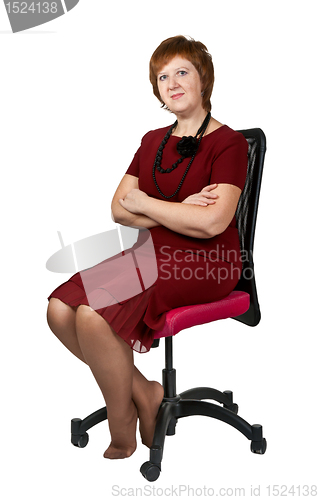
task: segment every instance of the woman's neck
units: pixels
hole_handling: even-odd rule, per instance
[[[183,137],[181,136],[195,136],[198,130],[202,124],[207,114],[207,113],[204,109],[200,109],[197,113],[190,116],[177,116],[178,123],[172,135]]]

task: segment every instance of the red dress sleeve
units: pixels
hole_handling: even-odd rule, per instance
[[[135,154],[133,159],[131,163],[126,172],[126,174],[129,174],[133,176],[139,177],[139,161],[141,145],[140,147]]]
[[[245,138],[241,133],[232,131],[232,133],[221,143],[216,152],[213,159],[210,180],[210,184],[216,183],[218,184],[225,183],[237,186],[243,191],[247,172],[247,161],[248,145]]]
[[[138,177],[140,176],[140,153],[141,149],[145,143],[145,139],[149,138],[150,135],[152,131],[149,131],[142,137],[141,144],[139,148],[136,152],[132,161],[125,174],[129,174]]]
[[[143,150],[145,153],[145,149],[149,150],[150,142],[152,145],[154,138],[154,132],[159,135],[159,141],[158,145],[160,144],[162,135],[161,132],[162,129],[158,129],[155,131],[152,130],[148,132],[142,137],[141,144],[139,148],[136,152],[132,161],[126,172],[128,174],[135,176],[139,178],[140,176],[140,167],[141,155],[143,155]],[[156,146],[158,141],[156,137],[155,142]],[[145,164],[145,158],[143,162]],[[152,162],[154,161],[152,157]],[[141,152],[142,149],[142,154]],[[155,154],[154,157],[155,159]]]

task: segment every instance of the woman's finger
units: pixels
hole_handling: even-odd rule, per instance
[[[196,196],[198,197],[192,196],[187,198],[182,202],[185,203],[199,205],[206,206],[209,204],[214,204],[215,202],[215,200],[206,198],[207,197],[202,197]]]
[[[208,199],[208,198],[212,198],[210,199],[214,198],[214,199],[218,198],[218,195],[214,193],[210,192],[203,192],[205,193],[200,193],[202,197],[204,197]]]
[[[215,183],[204,187],[201,191],[201,192],[205,191],[209,191],[214,189],[219,185]]]

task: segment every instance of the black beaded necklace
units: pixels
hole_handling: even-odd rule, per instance
[[[167,199],[174,197],[180,189],[183,183],[187,173],[194,159],[202,138],[206,130],[212,114],[208,112],[201,126],[198,130],[195,136],[183,136],[177,145],[177,150],[181,157],[173,164],[171,168],[163,169],[161,168],[162,156],[164,148],[168,140],[172,133],[173,129],[177,126],[178,122],[176,119],[175,123],[170,128],[166,134],[161,144],[158,149],[153,166],[153,178],[156,188],[163,197]],[[179,164],[187,157],[192,157],[175,192],[171,195],[167,196],[161,191],[157,183],[155,175],[155,168],[161,173],[169,173],[176,169]],[[197,141],[198,134],[199,136]]]

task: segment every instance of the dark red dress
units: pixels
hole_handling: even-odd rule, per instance
[[[241,270],[241,258],[238,234],[235,217],[227,228],[222,234],[208,239],[196,238],[183,235],[161,226],[150,229],[156,255],[158,276],[154,284],[147,289],[128,299],[121,302],[114,301],[107,306],[96,310],[129,345],[137,352],[147,352],[151,348],[155,331],[163,328],[165,321],[166,311],[181,306],[215,301],[227,296],[234,288],[238,282]],[[224,183],[231,184],[243,189],[247,170],[247,142],[243,135],[224,125],[218,129],[202,138],[199,149],[178,193],[167,201],[181,202],[190,195],[201,191],[203,187],[215,183],[220,184]],[[139,188],[150,196],[163,200],[155,185],[152,175],[153,165],[157,150],[169,127],[165,127],[147,133],[142,140],[141,145],[126,173],[139,178]],[[48,298],[55,297],[72,306],[83,304],[89,305],[80,273],[76,273],[67,281],[54,290]],[[175,170],[168,174],[162,174],[156,171],[156,180],[162,192],[167,195],[174,193],[186,169],[190,159],[186,158]],[[162,168],[170,168],[179,157],[176,146],[180,138],[171,135],[163,151]],[[124,282],[127,278],[121,270],[121,254],[113,257],[112,272],[118,268],[118,279]]]

